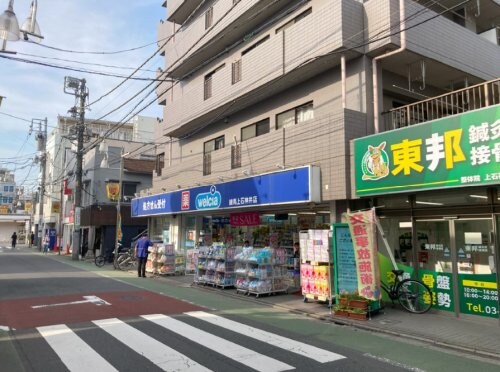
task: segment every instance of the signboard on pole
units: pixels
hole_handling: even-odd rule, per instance
[[[74,229],[75,231],[79,231],[80,230],[81,220],[81,208],[79,207],[75,207],[74,216]]]

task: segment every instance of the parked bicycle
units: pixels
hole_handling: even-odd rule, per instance
[[[111,263],[113,263],[115,269],[119,269],[119,268],[116,262],[118,261],[114,259],[114,251],[110,254],[106,256],[102,255],[102,254],[95,257],[95,265],[99,267],[100,267],[104,266],[106,262]],[[118,243],[118,259],[121,255],[126,254],[128,254],[128,249],[124,248],[123,247],[121,243]]]
[[[393,304],[396,299],[407,312],[418,314],[423,314],[431,309],[433,300],[431,291],[428,286],[418,280],[412,279],[402,279],[403,270],[392,270],[395,276],[395,280],[391,285],[381,282],[382,289],[387,293]]]
[[[116,263],[119,269],[125,271],[127,271],[131,269],[136,269],[137,267],[137,260],[135,256],[135,253],[133,247],[128,250],[129,251],[122,254],[117,258]]]

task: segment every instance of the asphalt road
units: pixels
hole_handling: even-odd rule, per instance
[[[380,371],[469,370],[494,371],[494,367],[480,361],[464,360],[456,356],[427,350],[416,345],[396,343],[386,338],[285,312],[255,303],[222,296],[195,288],[170,284],[166,281],[138,278],[134,274],[115,271],[110,268],[98,269],[90,265],[36,253],[20,253],[4,249],[0,254],[0,329],[8,330],[0,333],[0,358],[2,371],[154,371],[158,370],[177,371]],[[426,368],[434,364],[436,369]]]

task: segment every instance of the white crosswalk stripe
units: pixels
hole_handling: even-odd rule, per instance
[[[117,318],[92,321],[98,328],[92,328],[96,332],[104,332],[118,341],[117,346],[129,348],[159,368],[166,371],[210,372],[211,370],[202,364],[208,363],[210,368],[217,369],[221,366],[208,359],[206,352],[202,358],[188,351],[189,357],[160,341],[168,339],[165,329],[182,337],[183,351],[190,344],[196,344],[221,355],[227,359],[233,370],[235,362],[260,372],[276,372],[293,370],[297,368],[284,362],[294,361],[300,365],[300,358],[306,358],[319,363],[335,362],[346,358],[339,354],[253,327],[235,321],[202,311],[185,313],[181,320],[161,314],[143,315],[139,317],[158,326],[151,336]],[[69,371],[81,372],[94,371],[116,371],[122,367],[113,366],[111,362],[106,360],[106,351],[101,355],[89,345],[73,330],[65,325],[53,325],[55,326],[37,327],[38,331]],[[299,356],[295,358],[269,350],[271,357],[237,344],[241,341],[240,334],[260,342]],[[203,329],[211,329],[209,333]],[[119,362],[115,356],[115,364]],[[96,346],[100,351],[103,347]],[[228,333],[228,329],[235,334]],[[246,346],[250,345],[246,340]],[[139,357],[136,362],[143,358]]]
[[[159,314],[153,315],[143,315],[142,317],[187,338],[223,355],[258,371],[265,372],[276,372],[290,370],[294,369],[294,367],[251,350],[243,347],[219,337],[213,335],[209,333],[198,329],[187,324],[167,316]]]
[[[243,335],[269,344],[317,361],[323,363],[344,359],[345,357],[341,355],[300,342],[283,337],[269,332],[252,327],[212,314],[201,311],[191,312],[186,314],[196,318]]]
[[[101,371],[104,372],[118,371],[70,329],[65,325],[55,325],[53,326],[37,327],[38,332],[44,337],[47,342],[58,355],[62,361],[70,371],[75,372]]]
[[[96,321],[92,322],[121,342],[126,344],[137,352],[143,355],[162,369],[168,371],[178,371],[209,372],[210,370],[200,365],[194,361],[173,349],[167,346],[116,318]]]

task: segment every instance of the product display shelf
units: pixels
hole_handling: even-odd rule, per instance
[[[236,277],[236,287],[238,293],[244,293],[248,295],[254,295],[257,297],[264,294],[274,294],[282,292],[287,292],[288,288],[286,278],[286,250],[281,248],[275,249],[266,247],[259,249],[253,249],[251,247],[243,249],[242,253],[236,256],[236,267],[235,271]]]
[[[235,281],[235,276],[234,271],[235,265],[234,256],[235,258],[236,247],[229,247],[227,248],[220,244],[214,243],[211,247],[199,247],[196,268],[194,279],[195,283],[207,285],[211,285],[215,287],[223,288],[234,287]]]
[[[166,244],[164,245],[154,245],[150,250],[146,264],[146,271],[152,273],[156,275],[176,275],[176,261],[175,248],[173,244]]]
[[[332,265],[330,251],[330,241],[331,239],[329,230],[310,230],[306,233],[300,233],[300,239],[301,261],[300,267],[301,287],[305,302],[313,300],[320,302],[326,302],[330,308],[333,302],[332,279]]]
[[[198,253],[198,249],[187,249],[186,252],[186,259],[185,270],[186,274],[194,274],[196,270],[197,258]]]

